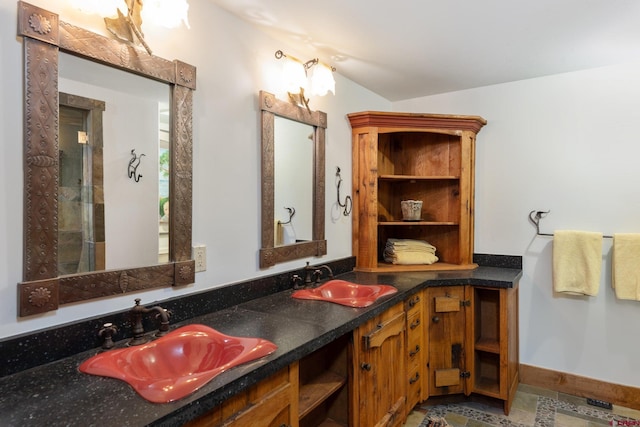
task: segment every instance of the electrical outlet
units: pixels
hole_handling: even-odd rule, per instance
[[[587,398],[587,404],[598,407],[611,410],[613,408],[612,403],[596,399],[591,398]]]
[[[206,270],[206,245],[198,245],[192,247],[192,254],[195,261],[195,272],[201,272]]]

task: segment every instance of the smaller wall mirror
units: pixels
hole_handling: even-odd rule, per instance
[[[271,93],[261,91],[259,96],[261,109],[262,131],[261,141],[262,147],[262,247],[260,251],[260,268],[268,268],[278,263],[310,256],[321,256],[327,254],[324,225],[325,191],[325,135],[327,124],[326,113],[319,111],[311,111],[293,104],[279,100]]]

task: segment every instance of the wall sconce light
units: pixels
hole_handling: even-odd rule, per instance
[[[144,11],[142,0],[72,0],[75,8],[85,13],[95,13],[103,17],[108,30],[119,39],[133,43],[137,40],[145,48],[148,53],[152,54],[151,49],[144,39],[144,35],[141,28],[143,19],[168,28],[174,28],[183,23],[189,28],[187,14],[189,6],[186,0],[144,0]]]
[[[335,81],[333,75],[335,68],[329,66],[321,62],[316,58],[303,62],[292,56],[284,54],[281,50],[276,50],[275,55],[276,59],[284,59],[283,70],[283,78],[290,101],[298,105],[305,106],[309,112],[309,99],[305,97],[305,91],[309,92],[313,95],[322,96],[326,95],[330,91],[335,95]],[[309,71],[311,71],[311,75],[309,77]]]

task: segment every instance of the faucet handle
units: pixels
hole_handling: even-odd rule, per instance
[[[304,287],[303,285],[303,281],[302,277],[296,274],[295,274],[291,277],[291,281],[293,285],[293,289],[296,290]]]
[[[322,276],[322,271],[319,269],[317,269],[313,271],[312,275],[312,279],[313,283],[317,285],[319,283]]]
[[[172,311],[167,309],[161,308],[160,306],[160,308],[166,315],[167,319],[171,318],[172,314]],[[157,319],[161,318],[162,314],[163,313],[157,313],[155,316],[156,320]]]
[[[118,329],[113,323],[105,323],[98,333],[99,336],[104,338],[103,345],[102,343],[102,348],[106,350],[113,348],[115,344],[112,338],[115,333],[117,333]]]
[[[160,312],[155,315],[155,319],[160,319],[160,323],[158,331],[154,336],[159,337],[166,335],[169,330],[169,319],[173,313],[171,311],[158,306]]]

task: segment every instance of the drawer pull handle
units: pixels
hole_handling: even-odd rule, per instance
[[[415,296],[417,297],[411,299],[409,302],[409,307],[412,308],[418,303],[420,302],[420,298],[419,296]]]
[[[420,346],[418,345],[416,345],[415,350],[409,352],[409,356],[412,357],[416,355],[420,350]]]
[[[420,319],[416,319],[415,321],[411,323],[410,328],[411,329],[413,330],[414,329],[420,325]]]
[[[432,320],[434,323],[438,323],[440,320],[441,319],[437,316],[434,316],[432,319]]]
[[[416,372],[416,374],[409,380],[409,384],[411,385],[418,381],[420,376],[418,372]]]
[[[368,363],[362,363],[361,365],[361,369],[365,370],[366,371],[370,371],[371,369],[371,365]]]

